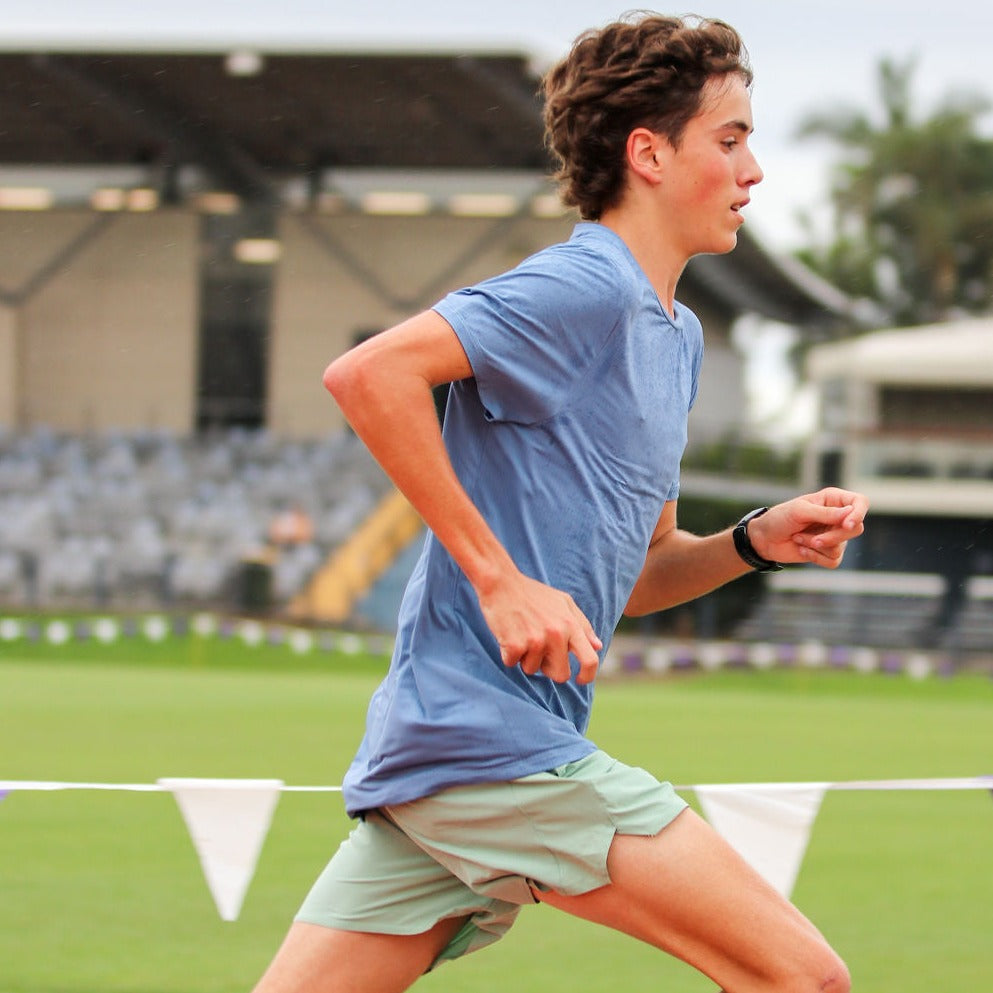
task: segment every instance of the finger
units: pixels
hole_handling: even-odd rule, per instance
[[[598,672],[599,664],[599,651],[603,648],[603,643],[596,633],[592,625],[586,616],[578,607],[574,605],[580,624],[580,630],[578,636],[570,640],[569,648],[579,664],[577,675],[577,683],[583,685],[594,681]]]
[[[843,542],[828,549],[819,549],[801,545],[798,552],[801,559],[806,562],[825,568],[833,569],[838,567],[842,561],[847,543]]]
[[[863,494],[829,487],[820,494],[825,504],[837,507],[847,512],[841,526],[852,532],[861,533],[861,527],[869,509],[869,501]]]
[[[845,519],[842,526],[851,531],[856,531],[860,534],[863,529],[863,524],[865,517],[868,512],[868,500],[863,497],[857,497],[852,502],[852,507],[851,511]]]
[[[595,651],[599,651],[602,647],[602,642],[586,615],[579,607],[571,597],[569,597],[569,603],[580,632],[589,642]]]
[[[597,676],[599,665],[599,657],[597,656],[592,660],[579,660],[579,667],[576,678],[578,684],[583,685],[593,682]]]
[[[794,534],[794,540],[797,544],[817,549],[824,550],[841,545],[861,534],[865,528],[859,522],[853,530],[846,527],[836,528],[829,528],[822,531],[807,531]]]
[[[571,669],[568,656],[568,642],[566,637],[563,633],[554,630],[547,633],[540,668],[542,672],[556,682],[562,683],[567,681],[571,676]]]
[[[804,500],[798,511],[800,517],[804,519],[806,526],[813,524],[819,524],[831,526],[841,524],[852,512],[852,505],[836,506],[831,506]]]
[[[861,499],[861,495],[853,491],[849,491],[836,487],[826,487],[816,493],[810,496],[810,498],[834,507],[849,506],[853,504],[856,500]]]
[[[543,667],[545,656],[543,647],[538,646],[534,646],[521,657],[519,664],[522,671],[529,676],[533,676]]]
[[[501,660],[505,666],[510,667],[518,665],[521,661],[527,650],[527,646],[522,642],[518,641],[501,641],[500,648]]]
[[[585,615],[581,614],[582,620],[582,630],[584,635],[588,641],[594,652],[598,652],[603,646],[602,640],[598,636]]]
[[[569,648],[578,662],[577,683],[584,684],[594,681],[599,667],[599,656],[598,652],[602,645],[599,638],[593,632],[592,636],[584,631],[570,641]]]
[[[541,671],[547,676],[557,683],[566,683],[571,677],[572,673],[567,654],[557,652],[552,655],[546,656],[541,665]]]

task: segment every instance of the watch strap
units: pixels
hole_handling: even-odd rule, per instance
[[[768,511],[768,507],[760,507],[746,514],[733,529],[732,536],[736,551],[740,558],[755,571],[762,572],[771,572],[780,571],[784,568],[780,563],[766,559],[758,554],[752,545],[748,532],[748,524],[755,518],[760,516]]]

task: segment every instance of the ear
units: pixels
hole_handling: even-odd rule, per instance
[[[629,134],[626,144],[626,159],[628,166],[633,173],[652,185],[657,185],[662,179],[663,150],[669,144],[664,137],[640,126]]]

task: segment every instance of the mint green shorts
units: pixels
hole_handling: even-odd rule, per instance
[[[653,837],[688,806],[669,785],[598,750],[582,760],[513,781],[453,788],[425,798],[367,813],[339,848],[302,905],[296,920],[338,929],[389,934],[419,934],[446,918],[469,918],[441,954],[439,960],[456,958],[498,940],[510,928],[521,906],[535,902],[531,886],[574,896],[608,884],[607,855],[615,833]]]

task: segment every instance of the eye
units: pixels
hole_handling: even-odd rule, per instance
[[[738,140],[733,137],[725,139],[722,143],[722,145],[729,150],[733,148],[738,144]]]

